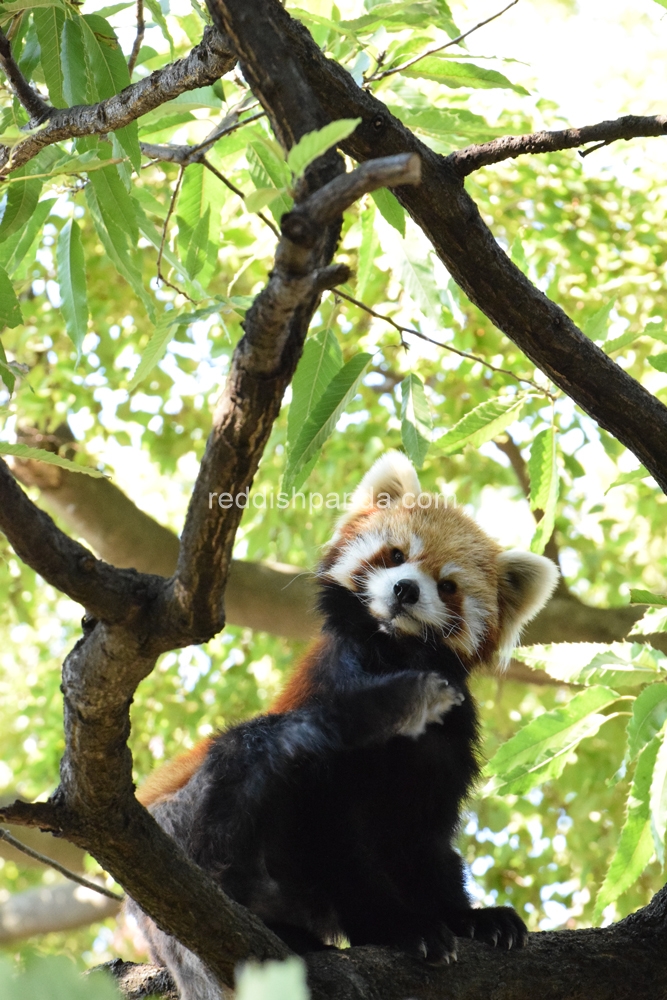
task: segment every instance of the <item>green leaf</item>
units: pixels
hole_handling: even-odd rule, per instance
[[[359,386],[372,360],[372,355],[360,352],[344,365],[331,380],[312,410],[289,454],[287,465],[283,481],[283,490],[288,491],[293,488],[299,488],[306,476],[306,468],[312,457],[317,454],[334,429],[336,424],[346,407],[356,394]]]
[[[38,179],[28,179],[9,185],[6,205],[0,226],[0,243],[22,228],[28,223],[36,209],[42,188],[42,181]],[[25,167],[20,171],[16,171],[13,176],[26,176]]]
[[[27,225],[0,244],[0,266],[5,267],[7,273],[11,275],[20,268],[30,266],[33,256],[33,245],[36,239],[40,236],[43,225],[57,199],[51,198],[39,202]]]
[[[541,555],[553,532],[559,488],[559,478],[556,454],[556,435],[554,425],[538,434],[533,442],[528,467],[531,486],[530,505],[532,510],[542,510],[542,517],[536,527],[531,543],[531,551]]]
[[[23,319],[19,303],[11,281],[6,271],[0,267],[0,329],[7,327],[15,327],[22,323]]]
[[[376,210],[374,204],[370,204],[360,212],[361,231],[362,235],[358,256],[358,263],[356,281],[356,297],[362,301],[371,276],[375,258],[379,249],[379,240],[375,225]]]
[[[667,683],[662,682],[653,684],[645,688],[633,702],[632,713],[627,729],[628,742],[626,756],[626,761],[631,762],[637,755],[661,730],[667,721]]]
[[[520,236],[517,235],[510,249],[510,259],[526,274],[528,270],[528,263],[522,241]]]
[[[395,247],[395,257],[397,262],[398,276],[405,290],[422,313],[437,323],[441,323],[443,306],[440,296],[440,291],[434,276],[432,261],[429,256],[424,254],[421,246],[409,239]]]
[[[638,469],[622,474],[609,486],[605,492],[605,496],[612,489],[618,486],[630,484],[641,481],[651,475],[642,465]]]
[[[450,455],[462,450],[467,445],[478,447],[502,433],[509,426],[518,419],[521,409],[528,398],[527,394],[505,398],[496,398],[480,404],[467,414],[436,443],[443,454]]]
[[[79,226],[74,220],[70,219],[64,225],[59,235],[57,247],[58,280],[62,302],[62,309],[65,319],[67,333],[77,350],[77,363],[80,356],[82,343],[86,333],[89,312],[86,289],[85,261]]]
[[[287,165],[296,180],[302,175],[310,164],[329,149],[335,146],[350,135],[361,121],[361,117],[353,119],[342,119],[331,122],[321,129],[306,134],[292,147],[287,156]]]
[[[630,604],[646,604],[661,607],[667,606],[667,595],[657,595],[645,590],[637,589],[631,589],[630,594]]]
[[[64,11],[66,6],[63,0],[8,0],[2,3],[2,11],[3,19],[6,15],[19,13],[24,10],[32,10],[46,8],[57,8]]]
[[[331,329],[327,328],[318,332],[307,340],[292,382],[292,399],[289,407],[287,425],[287,440],[289,448],[294,444],[315,406],[334,377],[343,367],[343,357],[337,338]]]
[[[568,757],[582,740],[597,733],[601,726],[615,715],[602,715],[599,711],[619,699],[617,692],[604,686],[594,686],[575,695],[567,705],[554,711],[545,713],[532,720],[513,737],[500,747],[493,759],[487,764],[486,773],[493,778],[489,789],[499,794],[515,793],[522,794],[547,780],[559,777],[568,762]]]
[[[189,276],[194,279],[200,273],[207,261],[210,249],[209,236],[209,231],[211,211],[209,206],[198,222],[192,233],[192,237],[188,249],[185,266]]]
[[[422,2],[407,0],[407,2],[393,2],[374,5],[371,11],[355,19],[340,22],[340,28],[351,35],[373,31],[380,25],[398,30],[404,27],[422,27],[426,24],[432,23],[447,30],[451,19],[446,16],[444,4],[440,3],[434,3],[429,0]]]
[[[667,373],[667,352],[656,355],[649,356],[647,360],[654,369],[663,373]]]
[[[62,108],[67,106],[63,91],[63,78],[61,64],[61,37],[65,20],[64,11],[58,7],[36,7],[33,16],[40,47],[42,69],[49,94],[50,103],[55,107]]]
[[[422,382],[416,375],[410,374],[400,384],[402,401],[401,410],[401,429],[403,445],[408,456],[417,467],[421,467],[426,456],[431,441],[432,429],[432,419],[429,405]]]
[[[179,326],[179,317],[173,317],[170,313],[164,313],[157,324],[143,353],[133,376],[128,386],[128,392],[133,392],[159,362],[164,355]]]
[[[126,61],[113,29],[104,18],[96,14],[87,14],[80,17],[88,65],[97,91],[97,100],[104,100],[118,93],[130,84],[129,72]],[[140,170],[141,158],[138,136],[138,125],[136,121],[116,131],[115,136],[136,170]]]
[[[10,444],[0,440],[0,454],[13,456],[17,458],[41,461],[45,463],[55,465],[73,472],[83,473],[94,478],[105,478],[103,473],[98,470],[76,464],[52,452],[22,444]]]
[[[170,57],[173,62],[175,54],[173,40],[171,35],[162,9],[158,0],[144,0],[146,6],[151,12],[154,22],[160,29],[163,36],[169,45],[170,49]]]
[[[610,314],[616,303],[616,297],[614,297],[595,312],[584,324],[582,328],[583,332],[592,340],[605,340],[607,336]]]
[[[16,381],[16,375],[8,361],[2,342],[0,340],[0,380],[9,391],[10,397],[13,392]]]
[[[214,175],[201,164],[191,164],[186,170],[178,201],[178,214],[191,229],[195,228],[206,211],[210,210],[210,238],[217,243],[220,235],[221,213],[227,197],[226,188]]]
[[[595,655],[587,665],[569,673],[566,679],[569,683],[586,685],[601,684],[615,687],[634,687],[653,683],[659,675],[654,667],[636,664],[631,661],[625,660],[611,652],[607,651]]]
[[[253,213],[259,212],[278,198],[283,197],[287,194],[286,188],[271,188],[259,188],[247,195],[245,199],[245,207],[248,212]]]
[[[119,175],[115,165],[111,165],[106,168],[92,171],[89,176],[89,184],[94,190],[101,213],[106,223],[114,224],[127,234],[126,239],[126,246],[128,238],[132,248],[136,245],[138,238],[138,226],[134,202],[128,193]]]
[[[665,854],[664,845],[667,828],[667,740],[663,731],[660,739],[651,781],[649,805],[650,805],[650,820],[654,846],[660,864],[664,866]]]
[[[396,198],[387,188],[381,188],[371,193],[371,196],[382,216],[391,226],[397,230],[402,237],[405,237],[405,211]]]
[[[654,851],[654,845],[650,822],[650,789],[661,740],[655,736],[643,750],[638,761],[632,786],[628,797],[625,822],[621,832],[617,848],[596,900],[594,916],[599,917],[606,906],[613,902],[624,892],[633,885],[651,859]]]
[[[453,61],[445,57],[435,55],[424,58],[412,66],[402,71],[402,75],[407,77],[432,80],[452,88],[496,89],[494,88],[510,89],[525,96],[529,93],[524,87],[512,83],[502,74],[497,71],[478,66],[472,63],[461,63]]]
[[[63,95],[67,106],[72,106],[86,104],[90,102],[90,85],[86,63],[83,31],[80,18],[67,18],[62,29],[60,58],[63,81]]]
[[[278,189],[287,189],[291,180],[289,171],[285,162],[281,157],[282,151],[277,145],[265,140],[255,140],[250,142],[250,148],[248,158],[251,177],[257,189],[264,189],[272,186]],[[270,204],[271,213],[278,224],[283,214],[290,211],[293,206],[293,200],[285,194],[274,199]]]
[[[399,105],[390,105],[390,110],[410,128],[438,138],[451,139],[466,139],[470,142],[484,142],[506,133],[501,128],[490,126],[483,117],[464,109],[449,108],[445,109],[437,108],[415,109]]]

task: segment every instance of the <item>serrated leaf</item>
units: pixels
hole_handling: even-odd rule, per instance
[[[664,866],[665,854],[664,845],[667,828],[667,740],[663,729],[660,737],[656,736],[659,741],[651,782],[649,803],[650,809],[650,822],[656,854],[660,863]]]
[[[251,177],[257,189],[264,189],[272,186],[278,189],[287,189],[290,182],[290,175],[286,164],[278,154],[281,150],[275,148],[270,142],[263,140],[252,140],[250,144],[248,159]],[[293,200],[285,194],[272,201],[270,205],[271,213],[278,224],[282,215],[290,211],[293,206]]]
[[[379,239],[375,225],[376,210],[374,204],[370,204],[360,212],[360,220],[362,237],[358,253],[358,263],[356,279],[356,297],[362,301],[373,270],[375,257],[379,249]]]
[[[583,332],[592,340],[605,340],[607,336],[609,323],[610,314],[616,303],[616,296],[597,310],[584,324],[582,328]]]
[[[484,68],[472,63],[460,63],[437,55],[424,58],[412,66],[402,71],[401,75],[412,78],[432,80],[451,88],[499,89],[510,89],[522,95],[528,95],[528,91],[520,85],[514,84],[502,74],[495,70]]]
[[[432,263],[419,245],[415,245],[411,240],[407,240],[394,247],[393,256],[397,266],[398,276],[403,287],[420,311],[427,317],[438,323],[441,322],[443,306],[440,297],[440,290],[435,278]]]
[[[327,328],[318,332],[307,340],[292,381],[292,398],[288,412],[287,429],[288,452],[296,441],[308,418],[334,376],[343,368],[343,357],[337,338],[331,329]]]
[[[64,11],[66,6],[63,0],[8,0],[2,3],[2,15],[13,15],[24,10],[32,10],[46,8],[56,8]]]
[[[209,206],[194,228],[188,249],[185,266],[189,276],[194,279],[200,273],[207,261],[209,253],[209,230],[211,211]]]
[[[531,543],[530,550],[538,554],[542,553],[553,532],[559,488],[559,478],[556,454],[556,437],[554,425],[538,434],[533,442],[528,467],[531,486],[530,505],[532,510],[542,510],[542,517],[536,527]]]
[[[644,689],[633,702],[632,709],[632,715],[627,726],[627,735],[628,741],[626,755],[626,761],[631,762],[637,755],[661,730],[667,721],[667,683],[661,682],[652,684]]]
[[[0,329],[7,327],[15,327],[23,322],[20,305],[10,279],[4,268],[0,268]]]
[[[607,651],[598,654],[586,665],[568,674],[567,679],[569,683],[587,685],[602,684],[615,687],[634,687],[653,683],[659,675],[656,669],[647,666],[637,665],[630,661],[624,660],[611,652]]]
[[[164,355],[179,326],[178,317],[172,317],[169,313],[165,313],[157,324],[145,349],[141,356],[138,366],[128,386],[128,392],[133,392],[159,362]]]
[[[436,108],[414,109],[399,105],[390,105],[390,110],[410,128],[438,138],[451,139],[466,139],[470,142],[486,142],[505,133],[503,129],[489,125],[483,117],[464,109],[449,108],[445,109]]]
[[[352,134],[360,122],[361,118],[341,119],[329,123],[321,129],[306,134],[292,147],[287,156],[287,165],[296,179],[303,175],[308,166],[320,156]]]
[[[372,359],[372,354],[360,353],[351,358],[330,381],[319,399],[315,404],[308,418],[290,452],[283,482],[283,490],[288,491],[293,488],[299,488],[305,478],[307,465],[319,451],[334,429],[338,420],[351,400],[356,394],[359,385]]]
[[[118,93],[130,84],[129,72],[126,61],[113,29],[104,18],[96,14],[85,14],[80,19],[88,65],[97,93],[97,100],[104,100]],[[115,136],[136,170],[140,170],[141,158],[138,136],[138,125],[135,121],[122,128],[115,131]]]
[[[601,715],[601,711],[619,698],[617,692],[604,686],[594,686],[574,695],[567,705],[554,711],[545,713],[534,719],[503,745],[487,765],[486,772],[492,778],[491,789],[498,794],[516,793],[522,794],[539,784],[559,776],[565,768],[570,754],[582,740],[597,733],[601,726],[616,715]]]
[[[663,607],[667,606],[667,595],[657,595],[645,590],[637,589],[630,589],[630,604],[646,604],[654,606]]]
[[[16,232],[5,241],[0,244],[0,266],[5,267],[7,273],[11,275],[22,266],[26,267],[31,257],[33,244],[40,234],[44,223],[57,199],[52,198],[40,201],[28,222],[21,230]]]
[[[496,398],[480,404],[467,414],[436,443],[443,454],[450,455],[462,450],[467,445],[478,447],[497,436],[518,419],[521,410],[528,397],[521,394],[508,399]]]
[[[0,454],[28,460],[35,460],[58,466],[73,472],[83,473],[94,478],[105,478],[104,474],[98,470],[76,464],[52,452],[22,444],[11,444],[0,441]]]
[[[632,785],[627,802],[626,818],[620,836],[617,848],[597,897],[595,907],[595,916],[599,917],[606,906],[613,902],[624,892],[633,885],[651,859],[654,851],[654,845],[650,822],[650,788],[660,742],[659,738],[655,737],[644,749],[638,761]]]
[[[650,473],[642,465],[639,468],[630,472],[621,474],[605,491],[605,496],[612,489],[618,486],[630,484],[641,481],[641,480],[650,476]]]
[[[100,210],[105,220],[119,227],[126,233],[132,247],[136,245],[138,238],[138,226],[134,202],[128,193],[119,175],[115,165],[91,172],[89,176],[89,185],[93,187]]]
[[[0,244],[15,232],[20,231],[32,216],[38,203],[42,187],[42,179],[27,179],[11,184],[7,193],[7,202],[0,226]],[[26,173],[21,172],[21,176],[27,176]],[[16,171],[14,177],[18,175],[20,171]]]
[[[63,80],[61,64],[61,37],[66,15],[60,7],[36,7],[33,16],[40,47],[42,69],[49,94],[50,103],[55,107],[62,108],[67,106],[63,91]]]
[[[161,31],[170,48],[170,59],[174,60],[174,44],[163,12],[158,0],[144,0],[146,6],[150,11],[154,21]]]
[[[401,406],[401,431],[403,444],[408,457],[417,467],[421,467],[428,451],[431,442],[432,428],[432,419],[429,405],[422,382],[416,375],[410,374],[400,383],[402,405]]]
[[[85,262],[79,227],[75,220],[71,219],[64,224],[59,236],[57,247],[58,280],[62,302],[62,311],[65,318],[66,330],[77,351],[77,363],[80,356],[82,343],[86,333],[89,312],[86,289]]]
[[[397,230],[402,237],[405,237],[405,211],[396,198],[387,188],[380,188],[370,194],[382,216],[393,228]]]
[[[90,86],[85,56],[85,51],[82,26],[79,18],[67,18],[62,29],[60,58],[63,82],[63,95],[67,106],[71,106],[86,104],[90,101]]]
[[[422,27],[426,24],[433,23],[447,30],[448,24],[448,19],[442,3],[435,3],[430,0],[408,0],[408,2],[397,2],[376,4],[371,11],[355,19],[340,22],[340,28],[351,35],[373,31],[380,25],[398,30],[404,27]]]

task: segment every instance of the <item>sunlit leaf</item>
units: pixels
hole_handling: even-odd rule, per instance
[[[330,327],[318,332],[307,340],[292,382],[292,398],[288,413],[287,440],[290,447],[295,443],[305,423],[330,382],[343,366],[343,356],[337,339]]]
[[[630,594],[630,604],[646,604],[661,607],[667,606],[667,596],[654,594],[648,591],[637,589],[631,589]]]
[[[533,443],[528,468],[531,486],[530,503],[532,511],[541,510],[542,516],[536,527],[531,543],[531,551],[541,555],[552,534],[554,527],[559,488],[559,477],[556,452],[556,435],[554,425],[538,434]]]
[[[242,966],[236,974],[236,1000],[308,1000],[310,994],[307,985],[305,967],[301,959],[294,957],[281,962],[267,961],[260,965],[249,963]]]
[[[496,88],[509,89],[526,96],[528,92],[522,85],[514,84],[502,74],[495,70],[490,69],[471,63],[459,63],[445,57],[436,55],[427,57],[401,72],[403,76],[432,80],[452,88],[473,88],[492,89]]]
[[[376,210],[374,205],[371,203],[361,211],[360,217],[362,237],[358,255],[358,263],[356,279],[356,297],[362,301],[372,274],[375,257],[379,249],[379,240],[375,226],[375,218]]]
[[[70,219],[64,225],[59,235],[57,247],[58,280],[62,302],[62,309],[65,319],[67,333],[77,349],[77,360],[80,355],[83,339],[86,333],[89,312],[86,289],[85,262],[79,227],[75,220]]]
[[[50,103],[55,107],[62,108],[67,106],[63,91],[63,80],[61,64],[61,37],[65,20],[64,12],[59,5],[46,7],[36,7],[33,15],[41,52],[41,64],[49,94]]]
[[[630,484],[640,481],[650,476],[650,474],[642,465],[639,468],[630,472],[624,473],[615,479],[605,492],[608,494],[610,490],[618,486]]]
[[[518,419],[527,397],[520,395],[507,398],[497,398],[483,402],[468,413],[437,442],[438,449],[445,455],[454,454],[468,445],[478,447],[497,436]]]
[[[664,731],[657,738],[659,743],[651,780],[649,806],[650,804],[650,822],[654,845],[657,857],[661,864],[664,864],[665,856],[664,846],[667,829],[667,741]]]
[[[290,150],[287,156],[287,164],[295,178],[299,178],[311,163],[329,149],[345,139],[352,133],[360,122],[361,118],[341,119],[331,122],[319,130],[308,133],[301,138]]]
[[[63,96],[67,105],[71,106],[88,103],[90,99],[90,86],[85,56],[85,50],[81,20],[77,18],[67,18],[62,29],[60,57],[63,81]]]
[[[35,213],[42,187],[42,179],[26,179],[10,185],[7,194],[7,202],[0,226],[0,244],[14,233],[21,230]],[[13,176],[28,176],[23,168],[22,172],[16,171]]]
[[[632,715],[629,721],[627,731],[628,736],[627,755],[627,760],[632,761],[637,755],[655,736],[663,727],[667,719],[667,683],[662,682],[650,685],[641,692],[632,705]]]
[[[566,706],[543,714],[532,720],[514,736],[501,746],[486,768],[487,775],[493,777],[491,787],[497,794],[524,793],[535,786],[560,775],[568,762],[569,756],[582,740],[595,734],[610,717],[600,712],[618,699],[618,693],[604,686],[594,686],[574,695]]]
[[[15,327],[24,321],[23,320],[20,305],[11,281],[6,271],[0,267],[0,329],[7,327]]]
[[[364,353],[358,353],[340,369],[327,385],[319,400],[315,404],[307,420],[289,453],[287,465],[283,481],[283,489],[288,492],[292,489],[298,489],[305,479],[305,469],[311,458],[317,454],[334,429],[345,408],[354,397],[372,359],[371,355]]]
[[[95,469],[77,464],[52,452],[18,443],[12,444],[0,441],[0,455],[7,455],[21,459],[41,461],[47,464],[55,465],[73,472],[79,472],[95,478],[103,478],[105,474]]]
[[[613,297],[593,314],[586,322],[583,326],[583,332],[593,340],[604,340],[607,336],[610,314],[616,304],[616,297]]]
[[[627,803],[626,816],[617,847],[596,900],[594,916],[599,917],[606,906],[613,902],[635,882],[651,859],[654,852],[654,844],[650,821],[650,789],[657,756],[661,743],[660,738],[656,736],[644,748],[639,758]]]
[[[423,383],[416,375],[410,374],[400,383],[401,395],[401,430],[403,445],[408,456],[417,467],[422,466],[431,442],[432,424],[431,414]]]

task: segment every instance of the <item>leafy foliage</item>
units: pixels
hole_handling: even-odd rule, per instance
[[[215,404],[244,315],[272,264],[276,237],[257,212],[278,221],[290,207],[293,178],[356,123],[339,123],[304,138],[286,159],[264,119],[255,119],[242,78],[232,73],[221,84],[186,93],[112,136],[82,138],[48,147],[8,179],[0,212],[0,454],[61,464],[69,460],[28,449],[15,435],[24,426],[52,432],[67,419],[76,436],[76,469],[96,476],[98,463],[140,507],[179,531]],[[659,614],[667,592],[667,505],[644,469],[543,376],[457,289],[394,195],[381,189],[346,213],[338,256],[357,273],[345,291],[423,336],[404,350],[392,327],[332,293],[326,294],[260,470],[237,538],[236,557],[313,567],[337,514],[297,504],[279,510],[268,501],[281,487],[326,493],[351,489],[386,447],[404,447],[421,469],[424,487],[452,492],[505,544],[543,549],[554,533],[567,586],[576,597],[592,605],[653,604]],[[524,650],[522,656],[558,682],[545,688],[476,678],[494,786],[472,802],[461,846],[486,901],[513,902],[534,928],[620,917],[646,902],[660,884],[665,825],[667,683],[662,652],[628,643],[611,649]],[[525,273],[576,319],[586,335],[666,402],[665,192],[645,164],[642,175],[624,167],[622,148],[615,173],[568,153],[506,161],[466,180],[494,234]],[[304,21],[322,48],[380,96],[400,119],[438,153],[503,135],[563,126],[549,95],[530,95],[527,69],[473,57],[463,46],[419,59],[472,21],[472,10],[439,0],[345,5],[306,0],[288,10]],[[59,664],[79,634],[80,609],[51,590],[0,541],[0,787],[3,795],[41,796],[55,785],[62,742]],[[215,730],[268,706],[301,647],[278,637],[231,627],[206,647],[166,655],[137,693],[132,744],[138,780],[155,764]],[[0,14],[23,72],[57,106],[99,101],[127,86],[133,4],[100,11],[59,0],[9,0]],[[147,0],[148,33],[135,67],[134,81],[186,54],[202,37],[199,13],[170,13],[167,5]],[[227,113],[241,104],[240,125],[207,150],[207,161],[186,166],[142,155],[140,145],[200,144]],[[111,930],[95,930],[49,936],[34,948],[83,955],[89,965],[110,953]],[[1,141],[14,144],[25,138],[26,113],[5,89],[0,96]],[[16,892],[42,883],[43,872],[5,860],[0,869],[0,892]],[[514,445],[530,479],[529,496],[497,443]],[[647,615],[644,636],[659,645],[660,628]]]

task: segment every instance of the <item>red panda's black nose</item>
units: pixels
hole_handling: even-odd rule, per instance
[[[414,604],[419,600],[420,592],[418,584],[412,580],[408,579],[404,579],[398,581],[394,586],[393,590],[396,597],[400,603],[409,605]]]

